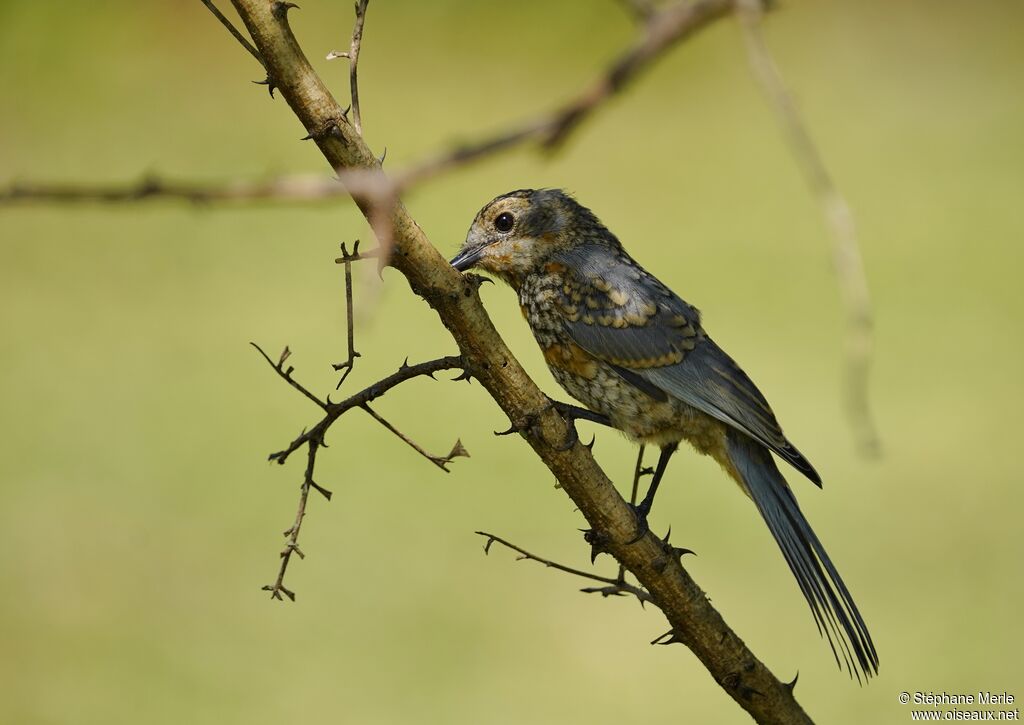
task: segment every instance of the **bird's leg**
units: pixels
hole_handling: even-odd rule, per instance
[[[556,449],[561,450],[567,450],[573,447],[578,441],[578,433],[575,426],[575,420],[585,420],[612,427],[610,419],[605,415],[571,404],[553,400],[549,398],[550,404],[566,421],[569,431],[565,441]]]
[[[626,544],[631,544],[640,540],[648,531],[647,517],[650,513],[657,490],[671,457],[678,448],[678,443],[673,442],[662,447],[656,469],[646,495],[639,505],[633,507],[637,518],[637,530],[633,538]]]

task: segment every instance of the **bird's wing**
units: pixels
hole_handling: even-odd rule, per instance
[[[620,250],[596,245],[587,245],[560,252],[554,260],[564,267],[565,284],[560,288],[556,307],[570,336],[584,350],[621,370],[625,380],[635,383],[637,378],[741,431],[774,451],[820,487],[820,477],[802,454],[787,440],[767,401],[743,370],[702,331],[698,309],[689,305]]]

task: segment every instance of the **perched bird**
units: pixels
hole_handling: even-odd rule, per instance
[[[838,662],[861,680],[877,673],[878,659],[873,642],[849,591],[802,512],[771,454],[775,453],[820,487],[820,475],[785,436],[766,400],[747,375],[704,331],[699,313],[630,257],[616,237],[586,208],[560,189],[523,189],[496,197],[476,215],[461,251],[450,263],[461,272],[476,266],[501,278],[517,291],[521,309],[557,382],[571,395],[638,443],[659,445],[660,457],[646,496],[635,509],[638,522],[636,541],[647,531],[646,519],[669,460],[682,440],[715,459],[753,501],[778,544]]]

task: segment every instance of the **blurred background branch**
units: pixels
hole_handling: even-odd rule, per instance
[[[845,337],[846,357],[846,409],[860,452],[868,456],[877,456],[881,451],[880,439],[871,410],[869,390],[869,374],[873,344],[873,316],[869,290],[851,209],[833,181],[798,109],[765,42],[761,27],[765,4],[763,0],[738,0],[738,13],[751,68],[782,127],[793,156],[811,192],[820,204],[827,227],[833,239],[833,260],[847,320]]]

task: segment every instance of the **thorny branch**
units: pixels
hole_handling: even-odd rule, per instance
[[[876,456],[880,451],[880,440],[870,407],[868,385],[873,342],[873,316],[869,290],[851,209],[833,181],[766,44],[761,29],[764,7],[763,0],[737,0],[737,8],[750,64],[757,80],[779,119],[793,155],[812,193],[817,197],[833,239],[833,259],[847,317],[846,336],[846,399],[848,415],[862,453]]]
[[[370,402],[382,396],[396,386],[415,377],[426,375],[432,377],[440,370],[463,367],[461,357],[446,357],[411,366],[405,361],[396,373],[337,403],[321,399],[293,377],[294,366],[286,364],[291,356],[291,349],[286,345],[276,363],[257,343],[250,343],[283,380],[322,410],[325,416],[309,430],[304,430],[288,447],[269,456],[269,460],[284,464],[289,456],[304,445],[307,447],[307,463],[301,487],[298,508],[294,522],[284,533],[286,544],[280,555],[281,561],[275,583],[263,587],[273,598],[281,600],[283,595],[294,601],[296,593],[284,586],[284,579],[293,554],[305,558],[298,546],[298,538],[305,515],[310,489],[315,489],[329,501],[333,493],[315,482],[314,473],[317,455],[321,448],[326,448],[325,436],[332,424],[352,408],[360,408],[411,447],[447,473],[447,464],[457,457],[469,457],[468,453],[458,439],[448,456],[433,456],[370,407]],[[335,370],[346,368],[336,388],[340,388],[359,354],[354,351],[353,312],[351,262],[379,256],[377,249],[360,254],[358,239],[350,253],[343,242],[339,261],[345,265],[347,332],[349,356],[347,363],[334,366]]]
[[[313,482],[313,475],[317,453],[320,445],[317,441],[310,441],[308,448],[308,457],[303,482],[300,488],[300,496],[297,514],[294,522],[291,527],[284,532],[286,543],[280,554],[281,561],[277,577],[273,584],[262,587],[263,591],[270,591],[272,598],[281,600],[284,593],[291,601],[295,601],[295,593],[284,586],[284,578],[292,555],[296,554],[301,558],[305,557],[298,545],[298,538],[304,517],[310,489],[315,488],[329,501],[332,493]]]
[[[461,357],[450,356],[413,365],[403,364],[398,371],[340,402],[322,401],[292,377],[293,366],[283,367],[291,353],[287,346],[276,363],[256,344],[252,343],[272,368],[293,387],[324,410],[325,416],[310,429],[304,431],[284,449],[271,454],[268,459],[283,465],[290,455],[305,445],[308,455],[295,522],[284,534],[287,540],[281,555],[281,562],[276,583],[262,587],[274,598],[281,599],[282,593],[294,602],[295,594],[284,586],[283,581],[293,552],[304,558],[298,547],[298,537],[305,514],[309,491],[312,487],[330,500],[332,493],[316,483],[313,476],[318,449],[326,447],[325,438],[327,431],[340,417],[353,408],[361,408],[440,468],[447,471],[446,464],[456,457],[469,455],[459,440],[447,457],[432,456],[369,408],[369,403],[403,382],[424,375],[431,377],[441,370],[462,368]]]
[[[487,539],[483,550],[488,554],[493,543],[498,543],[518,553],[518,560],[532,560],[554,569],[605,584],[605,587],[588,587],[580,590],[585,593],[599,593],[604,597],[630,594],[636,597],[641,604],[654,601],[650,594],[642,588],[628,583],[623,576],[616,578],[605,577],[563,565],[553,561],[535,555],[516,545],[502,538],[490,533],[482,531],[474,532]]]
[[[328,398],[325,404],[325,416],[312,428],[303,432],[285,448],[270,455],[268,459],[283,464],[289,456],[311,440],[321,441],[328,428],[340,417],[353,408],[362,407],[380,397],[392,388],[415,377],[426,376],[433,378],[435,373],[443,370],[464,368],[462,358],[457,356],[448,356],[412,365],[403,364],[398,371],[387,377],[382,379],[340,402],[334,403]]]
[[[358,133],[362,135],[361,112],[358,88],[358,76],[357,69],[366,12],[369,0],[358,0],[355,4],[355,18],[349,52],[331,51],[327,56],[327,60],[338,58],[347,58],[349,62],[349,68],[351,103],[352,123]]]

